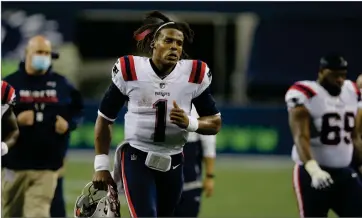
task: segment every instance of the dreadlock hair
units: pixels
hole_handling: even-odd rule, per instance
[[[143,26],[142,26],[134,32],[134,37],[137,42],[137,47],[141,53],[142,52],[152,54],[151,43],[157,38],[159,34],[161,29],[166,28],[173,28],[181,31],[183,34],[186,41],[191,44],[193,41],[194,33],[187,23],[183,22],[177,22],[173,21],[162,13],[158,11],[154,11],[147,14],[143,22]],[[181,58],[188,58],[188,56],[183,49]]]

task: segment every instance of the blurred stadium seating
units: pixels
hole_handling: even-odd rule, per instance
[[[203,202],[202,217],[296,217],[297,211],[291,180],[293,163],[288,159],[292,143],[287,122],[287,114],[283,102],[285,90],[295,81],[305,79],[315,79],[318,71],[318,58],[327,51],[339,51],[345,55],[350,65],[348,77],[354,80],[362,71],[362,12],[362,2],[297,2],[293,3],[281,2],[223,2],[208,3],[190,2],[186,3],[148,2],[94,2],[90,3],[82,2],[2,2],[2,77],[10,73],[17,68],[18,61],[22,58],[25,42],[33,35],[44,34],[54,43],[56,51],[60,51],[60,59],[54,62],[55,68],[72,80],[87,100],[86,117],[83,125],[72,135],[66,175],[66,187],[68,215],[71,215],[74,200],[84,184],[92,178],[93,144],[93,130],[98,102],[110,80],[110,70],[117,57],[128,53],[136,54],[136,44],[132,37],[141,22],[145,12],[156,9],[161,10],[177,18],[189,22],[196,34],[194,44],[186,48],[191,57],[204,60],[210,65],[213,75],[212,89],[223,114],[223,128],[218,136],[217,147],[219,157],[217,161],[216,193],[214,197]],[[123,118],[117,121],[112,147],[114,147],[123,139]]]

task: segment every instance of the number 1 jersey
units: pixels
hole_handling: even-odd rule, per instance
[[[355,117],[358,108],[362,107],[361,98],[361,94],[355,83],[349,80],[345,80],[341,92],[339,96],[331,96],[317,81],[300,81],[291,86],[285,95],[285,99],[288,109],[295,107],[299,105],[304,105],[310,113],[310,135],[311,139],[310,142],[312,155],[320,165],[328,167],[345,167],[350,164],[352,157],[353,147],[351,135],[355,124]],[[294,144],[292,152],[292,157],[295,162],[301,163],[297,150]]]
[[[211,82],[212,78],[209,68],[204,62],[197,60],[183,60],[179,61],[172,72],[166,77],[162,79],[155,73],[148,58],[144,57],[127,55],[118,59],[113,68],[112,73],[112,81],[116,85],[123,95],[128,96],[127,107],[127,112],[125,116],[125,140],[132,146],[138,149],[146,152],[151,151],[170,154],[170,155],[182,152],[182,147],[186,143],[188,135],[187,131],[170,122],[170,112],[173,107],[173,100],[190,116],[192,100],[200,95],[208,88]]]

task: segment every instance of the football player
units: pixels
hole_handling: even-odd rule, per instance
[[[186,56],[183,46],[185,41],[191,42],[193,38],[193,32],[186,23],[172,21],[161,13],[156,11],[148,14],[143,25],[135,33],[135,38],[138,42],[138,47],[141,52],[150,54],[152,58],[128,55],[119,58],[114,65],[112,71],[112,82],[101,101],[95,126],[95,172],[93,182],[96,188],[106,188],[107,184],[116,185],[109,170],[109,159],[108,155],[111,138],[111,125],[115,120],[120,109],[126,102],[127,112],[125,116],[125,143],[117,150],[115,167],[121,170],[114,170],[114,178],[121,177],[125,194],[131,217],[155,217],[172,216],[181,196],[183,181],[183,145],[187,142],[188,132],[195,132],[205,135],[216,135],[221,127],[221,117],[209,89],[212,77],[210,70],[205,62],[198,60],[185,60]],[[193,103],[201,118],[190,117],[191,107]]]
[[[354,149],[352,162],[351,165],[358,173],[360,177],[361,181],[362,179],[362,159],[360,158],[359,157],[357,150],[358,149]],[[357,78],[356,83],[359,89],[362,90],[362,74]]]
[[[183,192],[179,203],[176,208],[174,216],[177,217],[197,217],[199,213],[202,191],[204,191],[207,197],[211,197],[214,189],[214,164],[216,153],[216,135],[200,135],[196,133],[189,133],[188,142],[185,144],[183,152],[185,158],[184,169],[184,181]],[[202,184],[202,173],[203,171],[202,162],[204,162],[205,170],[205,177]],[[193,106],[191,113],[192,116],[198,117],[198,114]]]
[[[15,89],[5,81],[1,81],[1,103],[2,125],[2,138],[3,140],[1,144],[1,154],[2,156],[8,153],[8,149],[14,145],[19,135],[19,131],[15,114],[14,115],[12,107],[15,103]]]
[[[362,108],[361,94],[355,83],[346,79],[347,73],[347,62],[343,56],[330,54],[321,58],[317,81],[300,81],[291,86],[285,96],[289,114],[289,123],[295,144],[292,153],[293,159],[296,163],[293,175],[293,182],[301,217],[326,217],[331,208],[339,217],[362,217],[362,187],[356,172],[350,166],[352,155],[355,136],[361,136],[361,130],[354,131],[362,119],[361,106]]]

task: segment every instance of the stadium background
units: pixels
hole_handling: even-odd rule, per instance
[[[217,138],[216,188],[214,197],[203,201],[201,217],[297,217],[297,211],[292,185],[292,163],[289,156],[292,143],[287,122],[287,113],[283,102],[285,90],[295,81],[307,79],[314,80],[317,75],[319,57],[329,51],[341,51],[350,63],[349,79],[355,80],[358,74],[362,72],[362,2],[296,2],[292,3],[260,2],[120,2],[36,2],[2,2],[2,73],[2,78],[16,69],[20,58],[22,58],[27,40],[37,34],[44,34],[54,43],[54,50],[60,53],[60,58],[54,62],[55,69],[68,77],[81,91],[86,100],[86,115],[83,125],[72,135],[71,146],[67,160],[65,186],[68,216],[72,216],[72,208],[75,200],[84,185],[91,180],[93,171],[93,128],[98,102],[110,80],[110,71],[117,57],[127,54],[136,54],[133,32],[140,26],[144,13],[150,10],[160,10],[175,18],[188,21],[196,34],[194,44],[186,48],[191,57],[203,60],[208,63],[213,73],[212,90],[223,115],[223,127]],[[120,118],[114,128],[113,148],[123,139],[123,119]],[[128,217],[127,207],[123,206],[123,214]]]

